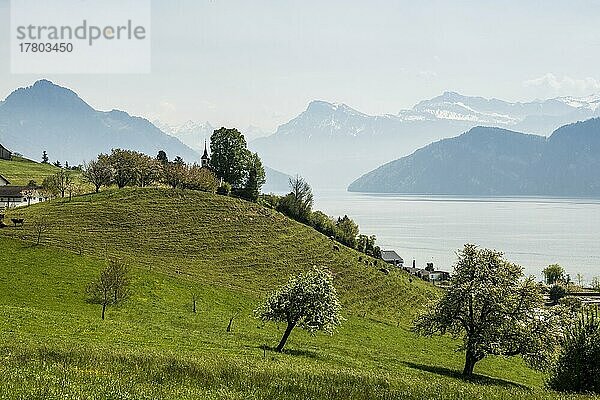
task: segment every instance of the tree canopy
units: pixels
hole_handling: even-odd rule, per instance
[[[243,135],[236,129],[228,129],[223,127],[213,132],[210,139],[211,157],[210,164],[218,178],[221,178],[235,187],[241,187],[246,182],[247,174],[247,167],[248,159],[250,154],[246,147],[246,141]]]
[[[260,194],[261,187],[265,184],[266,180],[264,168],[261,160],[257,153],[250,153],[247,160],[247,168],[248,172],[246,181],[245,186],[245,197],[252,201],[257,201]]]
[[[83,178],[85,182],[92,184],[95,188],[96,193],[98,192],[101,186],[109,186],[112,180],[112,168],[106,155],[100,154],[96,160],[93,160],[86,164],[84,166],[82,173]]]
[[[539,367],[546,366],[554,351],[553,320],[544,313],[541,291],[533,278],[524,278],[522,267],[504,260],[502,253],[486,249],[482,249],[468,243],[458,254],[458,261],[449,287],[438,301],[428,307],[428,311],[417,319],[414,326],[415,331],[426,336],[449,333],[456,337],[462,337],[463,341],[460,349],[466,352],[465,364],[463,374],[467,376],[472,375],[475,364],[488,355],[514,356],[521,354],[532,366]]]
[[[563,268],[558,264],[553,264],[546,267],[543,271],[545,281],[548,285],[552,285],[556,283],[564,281],[565,277],[565,272]]]
[[[112,169],[112,175],[114,183],[120,188],[127,186],[134,183],[137,175],[136,171],[137,163],[137,153],[131,150],[113,149],[111,153],[108,157],[108,161]]]
[[[59,195],[64,198],[65,196],[65,192],[69,191],[72,187],[74,183],[73,178],[71,172],[63,168],[62,168],[54,174],[45,178],[42,185],[44,188],[46,190],[53,195]]]
[[[310,332],[321,331],[333,333],[335,329],[342,321],[340,314],[341,307],[337,293],[333,283],[333,278],[330,272],[315,266],[312,270],[290,278],[287,284],[278,289],[269,296],[263,306],[255,311],[257,317],[263,321],[283,322],[288,325],[277,348],[278,353],[282,351],[293,328],[297,325]]]

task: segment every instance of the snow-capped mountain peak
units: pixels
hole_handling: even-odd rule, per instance
[[[584,97],[573,97],[567,96],[563,97],[559,97],[554,99],[565,104],[571,107],[579,109],[587,109],[595,111],[600,107],[600,94],[597,94]]]
[[[530,102],[517,102],[513,103],[493,98],[473,97],[462,95],[456,92],[447,91],[441,95],[428,100],[421,101],[411,109],[399,111],[398,117],[406,121],[423,120],[444,120],[467,121],[484,125],[494,125],[512,127],[522,122],[527,118],[536,117],[567,117],[571,114],[592,117],[597,116],[596,111],[600,111],[600,95],[594,95],[580,98],[574,97],[562,97],[546,100],[537,100]]]

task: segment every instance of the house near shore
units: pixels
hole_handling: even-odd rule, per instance
[[[425,270],[422,274],[421,278],[427,281],[432,282],[439,282],[446,281],[450,279],[450,273],[445,271],[429,271]]]
[[[395,250],[382,250],[381,253],[381,257],[383,261],[389,264],[399,267],[403,267],[404,263],[404,262],[403,258],[398,255]]]
[[[0,187],[0,207],[12,208],[34,204],[45,201],[49,199],[41,190],[39,187],[23,186],[17,186],[5,185]]]
[[[416,267],[416,263],[413,259],[413,267],[405,267],[404,270],[410,274],[429,282],[439,282],[448,281],[451,276],[449,272],[439,270],[435,270],[433,263],[427,263],[426,269],[418,268]]]
[[[7,160],[11,160],[12,158],[12,153],[1,144],[0,145],[0,159]]]

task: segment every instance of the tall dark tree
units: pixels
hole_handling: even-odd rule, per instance
[[[213,132],[210,140],[211,156],[211,166],[220,180],[220,178],[237,188],[242,188],[247,178],[247,167],[250,154],[246,147],[247,145],[244,136],[236,129],[228,129],[223,127]]]
[[[359,233],[359,226],[351,219],[346,215],[338,219],[336,223],[335,236],[338,241],[352,248],[357,248],[357,237]]]
[[[49,158],[46,151],[44,149],[42,156],[42,163],[47,164],[49,163]]]
[[[163,165],[166,165],[169,161],[166,152],[162,150],[160,150],[157,155],[156,159]]]

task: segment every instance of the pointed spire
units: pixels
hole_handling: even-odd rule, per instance
[[[202,160],[203,159],[207,159],[209,158],[207,148],[207,142],[205,138],[204,154],[203,152]]]
[[[202,167],[208,167],[209,165],[209,157],[207,149],[207,143],[205,138],[205,145],[204,152],[201,158],[201,163]]]

